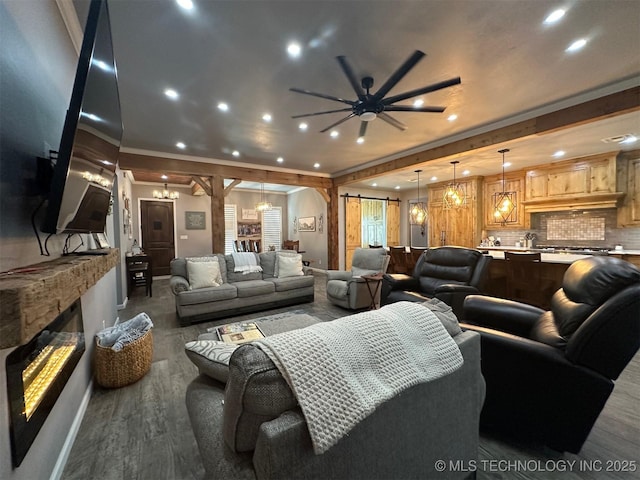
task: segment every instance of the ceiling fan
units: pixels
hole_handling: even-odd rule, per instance
[[[425,106],[393,105],[396,103],[410,98],[462,83],[461,78],[457,77],[393,96],[385,97],[388,93],[425,55],[422,51],[416,50],[387,80],[376,93],[371,94],[369,90],[373,87],[374,79],[369,76],[364,76],[359,83],[345,56],[336,57],[357,96],[357,100],[352,101],[334,96],[297,88],[289,88],[294,92],[344,103],[351,106],[347,108],[297,115],[291,118],[300,118],[340,112],[351,112],[350,114],[320,131],[323,133],[352,118],[358,116],[361,121],[359,137],[364,137],[369,122],[378,118],[403,131],[407,129],[406,125],[390,116],[387,112],[431,112],[440,113],[444,111],[446,107],[432,106]]]

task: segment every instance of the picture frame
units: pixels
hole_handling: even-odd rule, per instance
[[[302,217],[298,218],[298,225],[297,232],[316,232],[316,216],[310,216],[308,217]]]
[[[105,233],[97,233],[93,232],[92,235],[97,247],[97,248],[102,249],[110,248],[109,242],[107,238]]]
[[[204,211],[185,211],[185,228],[188,230],[206,230],[206,217]]]
[[[258,212],[254,209],[248,209],[242,208],[241,211],[242,220],[258,220]]]

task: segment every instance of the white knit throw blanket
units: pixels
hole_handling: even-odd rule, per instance
[[[255,342],[275,363],[296,396],[307,422],[315,453],[324,453],[381,404],[409,387],[447,375],[460,367],[463,361],[459,348],[433,312],[421,305],[411,302],[398,302],[374,311],[365,312],[268,337]]]
[[[244,274],[259,272],[263,271],[262,267],[257,263],[257,257],[254,253],[248,252],[232,252],[232,256],[234,261],[234,272],[241,272]]]

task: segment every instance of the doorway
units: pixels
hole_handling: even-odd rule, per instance
[[[145,253],[151,257],[152,275],[155,276],[170,275],[170,262],[175,256],[174,208],[174,201],[153,201],[141,200],[140,204],[141,220],[140,218],[141,236],[141,246]]]

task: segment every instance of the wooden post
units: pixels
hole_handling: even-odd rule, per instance
[[[219,175],[215,175],[209,178],[209,182],[212,190],[211,201],[211,222],[212,226],[211,230],[212,238],[212,253],[224,253],[225,228],[224,209],[224,177]]]
[[[326,189],[330,200],[327,203],[327,253],[328,257],[327,262],[327,268],[335,270],[339,268],[339,226],[338,213],[339,203],[338,186]]]

